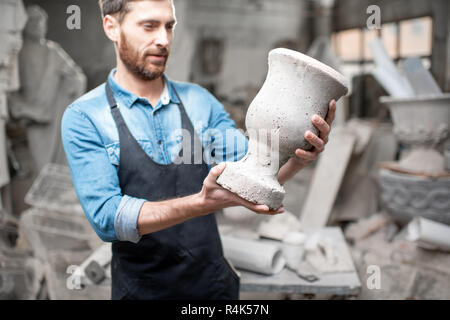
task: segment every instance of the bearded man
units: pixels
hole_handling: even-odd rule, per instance
[[[62,120],[62,137],[75,188],[87,218],[101,239],[112,243],[112,299],[239,299],[239,278],[224,258],[214,212],[230,206],[243,206],[259,214],[277,214],[283,212],[283,208],[273,212],[266,206],[248,202],[218,185],[215,181],[225,168],[224,161],[239,160],[247,153],[247,139],[237,129],[220,102],[206,90],[197,85],[169,80],[164,73],[174,35],[176,22],[174,6],[171,0],[100,0],[104,31],[115,47],[117,61],[106,82],[74,102],[67,109]],[[280,168],[278,179],[282,184],[319,155],[327,141],[331,123],[334,117],[335,104],[332,100],[326,121],[317,115],[312,121],[321,133],[318,137],[311,132],[305,133],[306,139],[316,148],[312,151],[297,150],[294,158]],[[212,162],[221,164],[212,167]]]

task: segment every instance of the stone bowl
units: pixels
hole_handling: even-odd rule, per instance
[[[440,95],[421,96],[413,98],[403,98],[381,97],[380,102],[388,107],[390,111],[394,125],[394,133],[401,142],[412,145],[433,146],[441,142],[447,138],[449,134],[450,118],[450,94],[444,94]]]
[[[444,177],[435,179],[431,178],[401,173],[381,168],[378,172],[378,179],[380,190],[381,203],[384,208],[394,219],[405,224],[413,218],[419,216],[450,225],[450,177]]]

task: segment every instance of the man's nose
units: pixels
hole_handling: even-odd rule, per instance
[[[169,32],[165,29],[167,28],[160,28],[160,29],[158,32],[156,39],[156,45],[162,47],[168,47],[170,43],[169,34]]]

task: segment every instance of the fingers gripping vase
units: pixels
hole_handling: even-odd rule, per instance
[[[282,204],[285,192],[283,187],[279,184],[277,176],[280,167],[295,155],[295,150],[299,148],[307,150],[312,147],[304,138],[305,131],[309,130],[317,134],[317,130],[312,123],[313,114],[317,114],[325,118],[328,111],[330,100],[337,100],[348,92],[344,76],[319,61],[295,51],[280,48],[272,50],[269,54],[269,69],[267,77],[263,86],[250,105],[246,117],[246,125],[249,138],[249,146],[248,153],[239,162],[227,162],[226,168],[216,182],[220,185],[247,200],[254,203],[267,205],[272,209],[278,209]]]

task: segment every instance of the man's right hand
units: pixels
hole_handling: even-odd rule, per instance
[[[263,214],[272,215],[279,214],[284,212],[284,206],[275,211],[270,210],[267,205],[259,205],[248,201],[242,198],[219,185],[216,181],[225,169],[226,165],[225,163],[221,163],[210,170],[210,172],[203,182],[203,187],[200,193],[201,203],[210,213],[227,207],[239,206],[243,206],[252,211],[259,214]]]
[[[202,216],[219,210],[228,207],[239,206],[243,206],[259,214],[273,215],[285,212],[283,206],[275,211],[271,211],[267,205],[261,205],[255,204],[244,199],[218,185],[216,181],[225,169],[225,162],[213,168],[204,181],[202,190],[198,193],[185,197],[156,202],[147,201],[142,206],[138,218],[138,235],[143,235],[162,230],[196,217]]]

